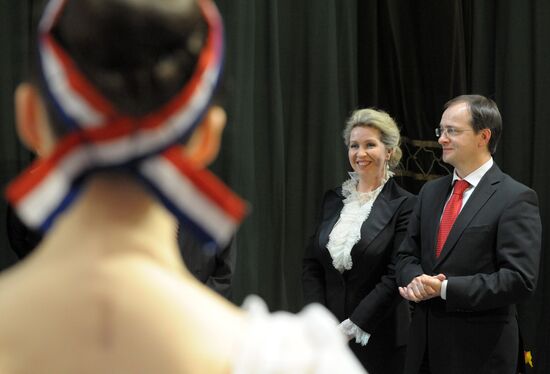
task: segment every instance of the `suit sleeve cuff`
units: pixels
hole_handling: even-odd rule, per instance
[[[447,298],[447,286],[448,280],[445,280],[442,282],[440,295],[443,300],[446,300]]]

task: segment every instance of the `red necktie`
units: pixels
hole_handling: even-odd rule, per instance
[[[439,257],[443,246],[456,219],[462,207],[463,195],[464,192],[470,185],[466,180],[456,180],[451,196],[445,207],[440,223],[437,241],[436,253],[436,257]]]

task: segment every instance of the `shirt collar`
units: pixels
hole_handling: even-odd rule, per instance
[[[493,166],[494,162],[492,156],[488,161],[481,165],[480,167],[463,178],[465,180],[472,186],[475,188],[479,183],[482,178],[489,169]],[[454,181],[462,179],[456,174],[456,168],[453,173],[453,178],[452,183],[454,186]]]

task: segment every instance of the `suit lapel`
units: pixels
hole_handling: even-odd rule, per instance
[[[497,186],[501,179],[502,173],[495,163],[492,168],[485,174],[476,188],[460,212],[455,222],[443,247],[440,255],[436,262],[436,266],[443,262],[455,246],[456,243],[473,218],[486,203],[497,189]]]
[[[344,198],[340,189],[337,189],[336,192],[339,201],[333,205],[334,207],[326,219],[322,222],[321,227],[319,234],[319,242],[318,244],[321,251],[326,260],[332,265],[332,258],[329,252],[326,248],[329,240],[329,236],[338,220],[341,212],[343,208],[343,200]]]
[[[355,256],[362,254],[388,224],[401,203],[405,199],[404,195],[392,200],[392,195],[391,193],[393,180],[390,179],[377,198],[374,203],[368,218],[363,223],[361,229],[361,240],[356,244],[352,250],[352,255]]]

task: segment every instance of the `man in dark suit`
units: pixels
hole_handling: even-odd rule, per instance
[[[534,292],[538,273],[541,242],[541,225],[536,193],[502,172],[492,159],[501,131],[501,117],[496,105],[492,100],[476,95],[464,95],[451,100],[445,106],[440,125],[436,131],[443,153],[443,160],[454,167],[454,174],[425,184],[420,193],[416,207],[411,217],[407,235],[399,251],[396,272],[400,293],[404,298],[416,303],[411,325],[405,373],[460,374],[499,374],[516,373],[520,364],[520,339],[515,305]]]
[[[218,249],[215,245],[204,245],[198,241],[190,230],[183,229],[180,225],[178,228],[177,240],[181,255],[188,269],[197,279],[222,296],[228,299],[231,297],[231,288],[236,259],[236,247],[234,238],[225,248]]]

